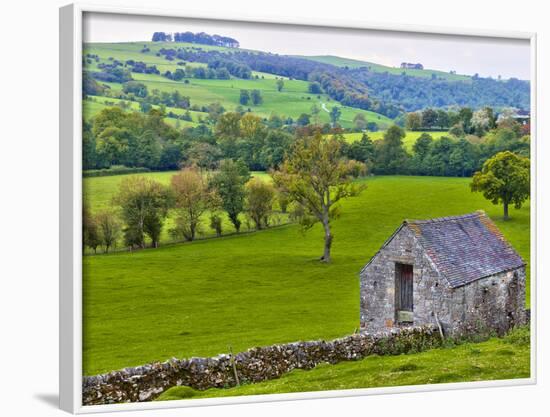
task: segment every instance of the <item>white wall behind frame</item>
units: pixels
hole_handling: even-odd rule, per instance
[[[53,406],[57,389],[57,247],[58,173],[57,81],[58,8],[66,2],[50,0],[6,3],[1,15],[2,49],[1,79],[10,81],[2,84],[2,143],[0,163],[2,237],[0,241],[0,274],[2,285],[0,308],[2,332],[0,348],[4,371],[0,383],[3,415],[51,416],[64,414]],[[549,59],[550,35],[543,2],[528,0],[521,2],[464,0],[453,5],[439,1],[423,1],[361,2],[349,0],[300,2],[285,0],[275,2],[236,0],[230,2],[219,0],[195,3],[176,1],[119,1],[118,5],[206,11],[264,15],[301,17],[313,21],[317,19],[359,20],[383,23],[423,24],[478,29],[539,31],[539,91],[549,91],[550,63]],[[539,330],[539,386],[366,397],[226,406],[222,412],[228,416],[332,415],[357,412],[372,414],[406,412],[410,415],[436,416],[445,408],[445,415],[537,415],[546,402],[543,393],[550,390],[548,363],[541,356],[548,348],[548,335]],[[549,174],[545,162],[548,157],[548,147],[543,140],[550,131],[548,123],[541,115],[550,113],[549,98],[539,95],[539,184],[546,184]],[[148,411],[146,416],[216,416],[223,410],[218,407]],[[539,200],[539,236],[548,235],[548,222],[543,215],[548,202]],[[539,328],[548,327],[548,303],[539,305]],[[38,89],[43,100],[33,106],[28,94]],[[538,294],[550,294],[550,285],[540,280]],[[41,237],[32,248],[28,243],[29,235],[38,232]],[[547,262],[541,257],[540,277],[548,270]],[[540,253],[548,252],[548,246],[544,240],[539,243]],[[128,412],[123,415],[140,416],[146,413]],[[108,1],[90,2],[103,5]],[[27,167],[21,170],[22,159]],[[37,79],[37,65],[41,75]]]

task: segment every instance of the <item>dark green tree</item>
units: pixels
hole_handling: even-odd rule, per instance
[[[341,111],[340,107],[336,106],[333,106],[331,109],[330,113],[330,117],[332,125],[335,126],[338,122],[341,116]]]
[[[463,177],[471,176],[476,167],[478,157],[477,157],[475,146],[462,137],[454,146],[449,158],[450,171],[452,175]]]
[[[458,115],[458,119],[461,124],[463,129],[465,133],[472,133],[472,127],[471,123],[473,115],[473,110],[467,107],[464,107],[459,110]]]
[[[383,139],[376,142],[376,148],[375,146],[376,156],[375,171],[382,174],[389,174],[406,173],[408,168],[408,161],[409,157],[403,145],[403,138],[406,136],[404,130],[398,126],[392,125],[384,134]]]
[[[114,199],[114,203],[120,206],[122,215],[126,225],[124,232],[125,240],[128,246],[136,246],[141,248],[145,248],[145,236],[147,235],[151,240],[153,247],[158,247],[161,230],[169,209],[173,203],[168,188],[158,182],[143,176],[130,176],[121,180],[118,193]]]
[[[436,127],[438,122],[438,112],[435,110],[430,108],[426,108],[422,113],[422,120],[423,128],[431,129],[432,128]]]
[[[503,204],[503,214],[504,220],[508,220],[509,216],[509,205],[513,204],[516,209],[521,208],[522,204],[530,197],[530,163],[529,159],[515,154],[509,151],[505,151],[497,154],[484,163],[481,171],[476,172],[470,185],[472,192],[481,192],[485,198],[489,200],[494,204]]]
[[[413,146],[413,156],[411,160],[411,167],[413,172],[417,174],[424,175],[428,175],[430,172],[429,168],[426,163],[427,157],[430,153],[433,145],[433,140],[431,136],[427,133],[423,133],[415,142]]]
[[[360,140],[352,143],[349,146],[346,153],[348,158],[359,161],[365,163],[370,167],[372,165],[374,158],[374,145],[372,141],[367,134],[363,134]]]
[[[430,175],[443,176],[447,176],[451,175],[451,170],[449,162],[451,153],[452,153],[455,147],[455,142],[447,137],[442,137],[433,143],[431,150],[428,156],[425,160],[427,166],[429,170]]]
[[[250,94],[248,90],[241,90],[240,92],[239,103],[244,106],[249,104],[250,99]]]
[[[134,81],[130,81],[123,84],[123,92],[127,94],[131,93],[132,94],[133,94],[137,97],[143,98],[147,97],[148,93],[147,87],[145,84],[138,82]]]
[[[261,94],[261,91],[257,89],[253,89],[252,91],[251,89],[250,95],[253,105],[258,106],[262,104],[263,102],[263,98]]]
[[[97,247],[101,244],[101,240],[99,228],[96,219],[90,211],[89,207],[85,204],[84,204],[82,213],[83,239],[82,241],[83,247],[87,246],[95,252],[97,251]]]
[[[98,227],[99,228],[101,244],[105,247],[105,253],[108,253],[109,249],[115,247],[121,231],[121,226],[119,221],[116,215],[112,210],[107,209],[100,212],[95,216]]]
[[[296,121],[296,123],[300,126],[305,126],[310,124],[310,117],[308,114],[302,113],[298,118]]]
[[[316,82],[310,82],[308,86],[308,92],[311,94],[315,94],[317,95],[322,93],[322,89],[320,83],[315,81]]]
[[[221,161],[219,171],[210,179],[210,186],[216,190],[222,201],[222,207],[227,213],[230,220],[238,233],[240,230],[241,222],[238,216],[243,212],[245,205],[245,185],[250,178],[250,174],[247,167],[242,162],[237,162],[227,159]]]

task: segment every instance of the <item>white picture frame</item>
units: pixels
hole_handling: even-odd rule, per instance
[[[60,147],[59,151],[60,163],[60,260],[59,305],[60,345],[60,407],[65,411],[78,414],[126,410],[139,410],[277,401],[386,394],[443,390],[535,384],[537,380],[536,353],[536,313],[531,316],[531,377],[522,379],[379,388],[234,397],[227,398],[169,401],[86,406],[82,405],[82,214],[82,163],[81,159],[82,145],[82,41],[83,15],[87,12],[216,20],[313,26],[322,27],[363,29],[449,35],[520,39],[529,41],[531,49],[531,147],[532,151],[531,176],[531,201],[537,202],[537,117],[535,105],[536,101],[536,33],[460,29],[431,26],[378,24],[374,22],[328,20],[309,22],[302,18],[287,16],[237,15],[187,12],[183,10],[167,10],[151,8],[131,8],[77,3],[62,7],[59,12],[60,26],[59,38],[60,56]],[[531,204],[531,309],[534,313],[537,308],[537,280],[539,268],[537,260],[537,204]]]

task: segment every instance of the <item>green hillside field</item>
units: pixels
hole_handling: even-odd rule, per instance
[[[529,202],[519,210],[511,209],[511,220],[501,221],[502,209],[469,190],[470,179],[456,178],[387,176],[366,178],[368,187],[360,196],[343,202],[341,217],[334,221],[333,263],[324,264],[317,261],[322,252],[322,231],[318,225],[303,235],[297,225],[288,225],[257,232],[136,251],[83,257],[83,373],[89,375],[176,357],[209,356],[228,351],[230,345],[235,353],[256,346],[302,340],[329,339],[353,333],[359,325],[359,270],[406,217],[421,219],[462,214],[484,208],[529,265],[530,253]],[[494,367],[511,367],[506,375],[524,375],[525,363],[494,362]],[[85,197],[107,195],[106,187],[84,187]],[[419,356],[414,359],[419,367],[429,366],[430,356]],[[360,379],[359,368],[350,371]],[[149,174],[166,178],[169,174]],[[364,374],[366,385],[370,376]],[[317,374],[326,379],[328,374]]]
[[[113,204],[113,199],[118,192],[119,186],[123,179],[132,176],[145,176],[166,185],[170,184],[171,178],[178,171],[164,171],[162,172],[156,172],[83,178],[83,189],[84,201],[93,214],[106,209],[118,209]],[[170,229],[174,227],[176,215],[173,209],[169,214],[165,222],[161,237],[161,243],[173,242],[174,238],[169,233]],[[215,232],[209,227],[209,213],[205,213],[201,223],[197,232],[197,238],[206,238],[215,236]],[[230,234],[235,232],[234,227],[225,213],[221,211],[223,234]],[[277,225],[288,222],[288,215],[280,213],[275,213],[270,224]],[[240,217],[242,222],[241,231],[248,231],[253,229],[253,225],[248,222],[246,217],[243,213]],[[252,172],[250,176],[260,178],[271,182],[271,178],[266,172]],[[121,235],[116,245],[115,250],[124,250],[123,240]],[[92,254],[92,250],[86,247],[86,254]],[[275,211],[278,208],[275,201]]]
[[[139,103],[134,101],[127,101],[118,99],[99,96],[90,96],[85,100],[83,102],[83,119],[89,121],[104,109],[115,106],[120,105],[124,102],[128,104],[127,111],[140,111]],[[193,127],[197,126],[199,122],[199,118],[206,118],[208,113],[193,111],[189,111],[193,121],[189,121],[168,117],[164,118],[165,122],[173,126],[185,127],[189,126]],[[166,112],[172,112],[179,116],[184,114],[186,110],[180,108],[166,107]],[[156,109],[160,108],[160,106],[155,105],[151,106]]]
[[[341,108],[340,124],[347,128],[353,126],[353,119],[357,113],[363,113],[368,121],[377,123],[380,129],[385,129],[394,122],[387,117],[373,112],[340,105],[324,94],[314,95],[307,92],[308,82],[299,80],[285,80],[283,91],[277,91],[275,75],[253,72],[261,78],[248,80],[235,78],[227,80],[187,78],[180,81],[174,81],[157,74],[132,73],[133,79],[147,85],[149,92],[155,89],[168,92],[179,91],[182,95],[190,97],[192,105],[206,106],[217,101],[229,111],[233,111],[239,104],[240,89],[260,89],[264,102],[259,106],[248,105],[244,107],[261,116],[267,118],[273,114],[297,119],[302,113],[310,114],[314,104],[327,110],[321,110],[319,117],[321,122],[330,122],[328,110],[335,105]],[[109,63],[112,58],[123,62],[130,59],[144,62],[149,65],[156,65],[161,74],[168,70],[174,72],[178,66],[176,61],[171,62],[156,54],[161,47],[195,48],[195,44],[151,42],[135,42],[133,43],[96,44],[85,44],[84,55],[89,54],[97,55],[100,60],[85,64],[85,71],[100,71],[97,65],[101,63]],[[84,115],[93,116],[99,109],[98,103],[84,102]],[[120,92],[123,85],[116,83],[102,83],[110,87],[113,92]],[[190,68],[206,64],[187,62],[185,68]],[[201,45],[202,49],[225,49],[225,48]],[[140,53],[144,45],[150,48],[150,52]]]
[[[424,133],[428,134],[435,140],[439,139],[443,136],[449,136],[449,132],[425,131],[427,132],[419,131],[406,131],[406,135],[403,140],[403,144],[407,150],[412,151],[412,148],[417,139]],[[360,140],[363,135],[362,131],[357,133],[345,133],[342,135],[347,142],[351,143]],[[375,132],[366,132],[369,138],[374,141],[382,139],[385,132],[383,131],[377,131]]]
[[[303,58],[315,61],[329,64],[341,67],[356,68],[366,67],[373,72],[385,73],[385,72],[396,75],[400,75],[404,73],[409,76],[425,78],[431,78],[433,74],[439,79],[443,79],[449,81],[468,81],[472,78],[466,75],[454,74],[438,70],[424,69],[404,69],[397,67],[392,67],[365,61],[328,55],[324,56],[300,56]]]

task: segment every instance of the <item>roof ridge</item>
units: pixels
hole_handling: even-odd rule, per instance
[[[438,218],[426,219],[422,220],[416,219],[406,219],[402,222],[405,224],[422,224],[442,222],[458,220],[464,219],[484,217],[487,217],[486,213],[482,210],[478,210],[474,212],[461,215],[440,217]]]

